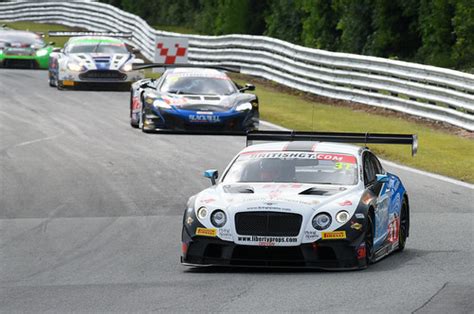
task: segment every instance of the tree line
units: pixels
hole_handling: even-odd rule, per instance
[[[474,0],[277,0],[101,0],[129,12],[139,15],[151,25],[183,26],[192,29],[201,34],[215,35],[232,34],[246,34],[270,36],[304,46],[333,51],[344,52],[404,60],[470,71],[474,71]]]

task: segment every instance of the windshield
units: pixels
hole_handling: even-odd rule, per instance
[[[31,46],[33,45],[37,47],[44,47],[45,43],[40,36],[32,33],[28,33],[9,31],[0,32],[0,44],[4,46],[10,46],[12,43],[12,46],[20,45],[23,46]]]
[[[196,72],[189,76],[171,74],[166,77],[161,87],[161,91],[164,92],[178,94],[215,95],[228,95],[236,92],[236,87],[232,82],[225,74],[213,76],[207,75],[199,76]]]
[[[99,42],[94,44],[74,45],[70,46],[68,50],[69,53],[104,53],[115,54],[113,53],[123,54],[128,53],[126,46],[123,44],[114,44]]]
[[[358,183],[358,171],[356,158],[351,155],[332,153],[302,152],[283,152],[250,152],[242,153],[234,162],[223,180],[224,183],[255,182],[289,182],[319,184],[354,185]]]

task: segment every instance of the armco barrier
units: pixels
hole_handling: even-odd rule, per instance
[[[264,36],[236,35],[212,36],[186,35],[155,30],[139,17],[107,4],[87,1],[61,2],[48,2],[22,1],[22,2],[0,2],[0,21],[30,21],[61,24],[96,31],[112,31],[129,32],[133,34],[132,43],[141,49],[144,56],[153,60],[154,48],[154,40],[157,35],[189,38],[189,62],[195,64],[224,64],[241,66],[242,73],[262,77],[296,89],[323,96],[351,101],[393,110],[448,123],[474,132],[474,75],[436,67],[366,56],[332,52],[308,48]]]

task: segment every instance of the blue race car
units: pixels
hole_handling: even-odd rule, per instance
[[[248,84],[242,87],[233,82],[224,71],[229,69],[220,68],[194,67],[190,65],[185,67],[178,67],[166,70],[158,80],[150,79],[144,79],[132,84],[130,104],[130,123],[132,127],[141,128],[143,132],[151,132],[160,130],[183,131],[225,131],[238,132],[256,130],[259,124],[259,105],[257,96],[243,92],[255,90],[254,85]],[[140,68],[151,66],[145,65]]]

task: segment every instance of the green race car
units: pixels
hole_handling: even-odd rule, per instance
[[[16,30],[4,28],[0,28],[0,67],[2,67],[44,69],[48,69],[49,56],[53,49],[54,42],[46,43],[44,42],[41,35],[33,32]]]

